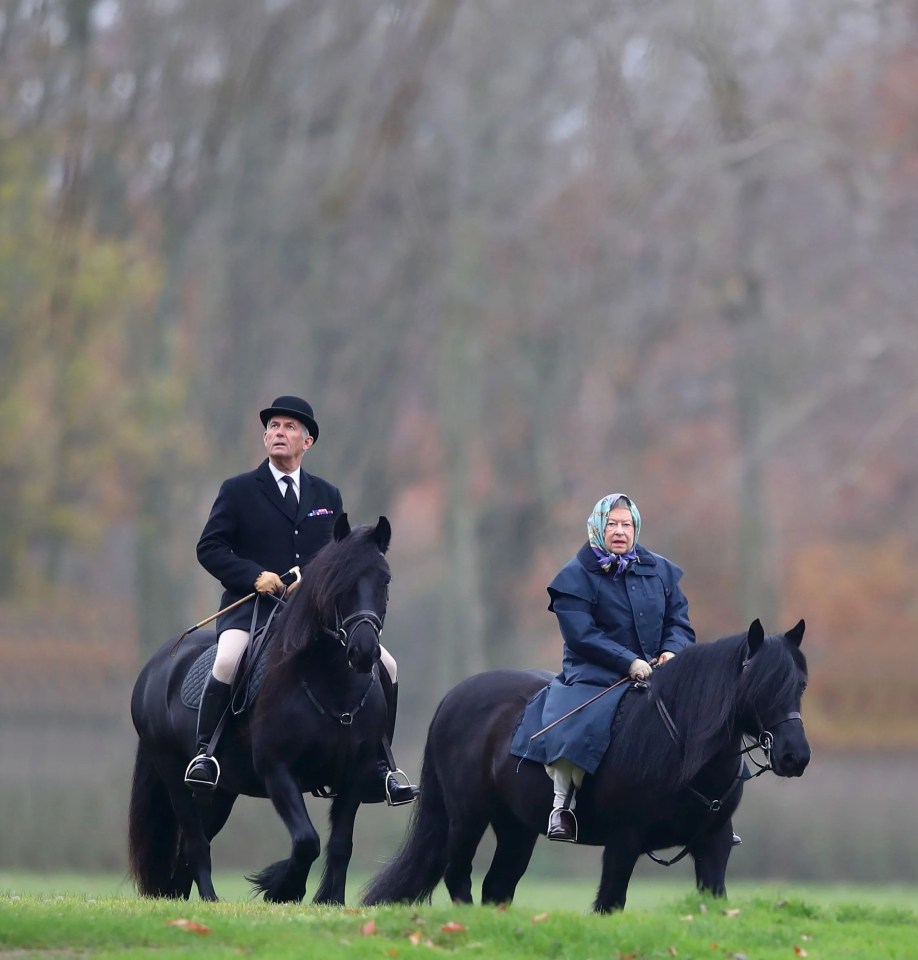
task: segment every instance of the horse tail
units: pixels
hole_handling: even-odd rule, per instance
[[[362,902],[367,905],[402,902],[415,903],[430,899],[434,890],[444,875],[447,863],[446,851],[449,823],[442,784],[435,768],[434,752],[431,744],[436,715],[425,747],[419,786],[420,792],[404,841],[396,854],[364,888]]]
[[[179,841],[179,826],[173,811],[166,787],[156,770],[149,748],[140,740],[137,750],[130,798],[128,839],[129,851],[129,871],[139,895],[154,897],[176,896],[178,892],[175,888],[175,874]]]

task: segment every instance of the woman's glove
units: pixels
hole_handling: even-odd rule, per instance
[[[676,656],[675,652],[669,651],[663,651],[657,659],[657,665],[661,665],[667,662]]]
[[[643,659],[637,658],[630,665],[628,672],[631,678],[637,680],[642,680],[647,678],[651,675],[652,669],[649,663]]]
[[[283,593],[285,586],[279,576],[275,573],[268,571],[263,571],[256,579],[254,583],[255,590],[261,594],[279,594]]]

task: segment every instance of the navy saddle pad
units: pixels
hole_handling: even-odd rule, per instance
[[[183,681],[180,693],[182,703],[188,707],[195,709],[199,707],[202,694],[207,678],[211,674],[217,651],[215,643],[206,649],[196,658]],[[267,655],[270,645],[270,641],[258,644],[256,663],[248,678],[245,690],[233,690],[233,711],[238,714],[253,703],[260,687],[266,668]],[[239,669],[246,672],[252,648],[248,648]]]

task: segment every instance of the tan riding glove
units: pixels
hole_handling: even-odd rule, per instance
[[[657,659],[657,665],[661,665],[667,662],[676,656],[675,652],[669,651],[663,651]]]
[[[637,658],[630,665],[628,673],[631,678],[637,680],[642,680],[647,678],[652,674],[652,669],[649,663],[643,659]]]
[[[280,577],[276,573],[269,571],[263,571],[256,579],[254,583],[255,590],[261,594],[281,594],[286,589]]]

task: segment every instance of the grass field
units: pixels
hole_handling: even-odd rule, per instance
[[[438,899],[424,907],[344,908],[269,905],[249,901],[246,888],[229,877],[220,878],[226,899],[218,904],[137,899],[118,877],[0,875],[0,958],[94,957],[113,958],[262,957],[280,960],[318,956],[323,960],[415,958],[427,952],[486,958],[569,958],[573,960],[649,960],[668,957],[740,960],[910,960],[918,956],[918,914],[914,913],[915,890],[906,888],[803,886],[792,884],[740,884],[727,902],[707,899],[668,883],[636,882],[626,911],[603,918],[586,912],[592,885],[553,881],[530,882],[514,907],[458,907]]]
[[[902,884],[811,883],[771,880],[734,880],[729,883],[730,899],[764,898],[776,901],[794,899],[824,907],[861,906],[898,908],[918,911],[918,887]],[[109,874],[73,874],[5,873],[0,870],[0,898],[14,895],[46,897],[75,895],[96,898],[133,898],[134,892],[128,877]],[[598,881],[566,878],[546,878],[526,876],[520,884],[515,901],[516,906],[535,910],[560,909],[589,913]],[[655,910],[680,902],[693,891],[692,884],[686,879],[634,879],[629,888],[627,910]],[[250,887],[240,872],[215,873],[215,886],[222,901],[253,903]],[[367,877],[354,876],[348,882],[348,903],[355,905],[359,902],[360,889]],[[434,895],[433,905],[446,905],[449,901],[442,883]]]

